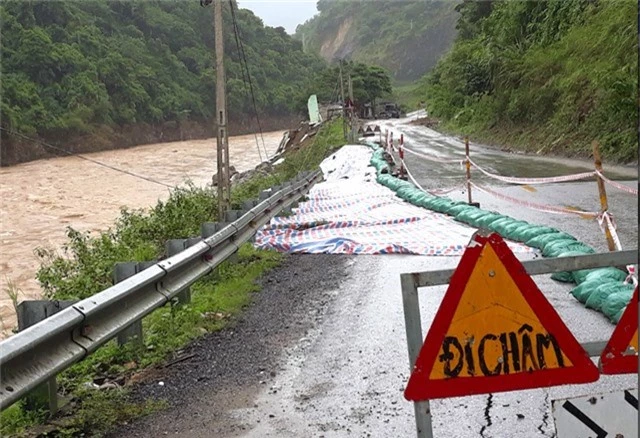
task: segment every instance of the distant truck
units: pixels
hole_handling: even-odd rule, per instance
[[[388,102],[380,104],[380,106],[377,114],[377,118],[383,119],[394,118],[400,118],[402,113],[400,108],[397,104]]]

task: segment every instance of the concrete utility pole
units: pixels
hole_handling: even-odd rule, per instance
[[[342,60],[340,60],[339,63],[339,76],[340,86],[341,98],[343,113],[343,135],[345,140],[347,139],[346,112],[345,100],[344,89],[343,79],[342,66]]]
[[[217,181],[218,203],[218,219],[222,221],[229,206],[230,202],[229,159],[229,154],[227,124],[226,91],[224,64],[223,27],[222,26],[222,0],[214,0],[214,20],[215,42],[216,64],[216,123],[217,145]]]

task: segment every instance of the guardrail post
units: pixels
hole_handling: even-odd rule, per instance
[[[601,213],[604,213],[608,211],[608,201],[604,182],[600,175],[596,174],[597,184],[598,184],[599,196],[601,207]],[[593,152],[595,169],[602,174],[602,168],[601,157],[599,151],[599,144],[597,141],[593,141]],[[611,232],[606,222],[603,227],[609,250],[610,251],[614,251],[617,249]]]
[[[256,200],[247,200],[249,201],[244,201],[242,204],[242,208],[243,212],[247,212],[253,208],[258,205],[259,202]]]
[[[189,246],[187,241],[184,239],[171,239],[165,242],[165,249],[169,257],[177,254],[183,251]],[[189,287],[177,293],[178,304],[186,304],[190,303],[191,299],[191,292]]]
[[[35,300],[33,301],[23,301],[18,305],[17,310],[18,330],[21,331],[74,304],[77,300],[59,301]],[[51,415],[55,414],[59,407],[59,403],[57,391],[57,381],[55,375],[28,394],[25,398],[25,409],[31,411],[37,411],[43,409],[47,409]]]
[[[242,212],[238,210],[230,210],[226,212],[225,217],[225,221],[227,224],[233,222],[239,218],[242,214]],[[227,259],[231,262],[234,263],[238,261],[238,257],[237,252],[235,252]]]
[[[221,230],[220,224],[217,222],[206,222],[201,225],[201,235],[203,239],[205,239],[212,236]]]
[[[202,241],[204,239],[201,237],[191,237],[187,239],[186,240],[185,245],[185,249],[189,247],[193,246]]]
[[[266,200],[267,199],[271,196],[272,192],[271,190],[264,190],[260,192],[259,196],[259,200],[262,201]]]
[[[131,341],[136,343],[138,345],[142,345],[143,341],[142,326],[142,320],[135,321],[117,335],[117,339],[118,345],[122,346]],[[126,262],[122,263],[116,263],[114,270],[114,277],[113,275],[114,284],[123,281],[136,274],[138,270],[136,262]]]
[[[229,223],[233,222],[239,218],[241,214],[242,213],[238,210],[228,210],[225,214],[225,219],[224,217],[225,222]]]

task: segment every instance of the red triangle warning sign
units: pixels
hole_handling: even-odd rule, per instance
[[[449,286],[421,349],[405,392],[405,398],[411,401],[421,401],[431,399],[596,381],[600,375],[596,367],[501,237],[495,233],[485,236],[475,233],[451,279]]]
[[[631,299],[602,354],[600,360],[599,364],[602,374],[615,374],[638,373],[638,307],[639,303],[638,298],[638,287],[636,287]]]

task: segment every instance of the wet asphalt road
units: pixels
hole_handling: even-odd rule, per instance
[[[359,256],[354,259],[349,279],[341,283],[320,327],[303,338],[294,355],[288,355],[277,378],[258,396],[255,407],[236,411],[234,416],[251,430],[241,436],[252,437],[340,437],[353,436],[394,437],[415,435],[412,405],[403,398],[402,392],[409,377],[399,273],[456,267],[458,257],[382,256]],[[434,437],[521,437],[555,436],[550,400],[637,387],[637,375],[603,377],[596,383],[438,400],[432,402]],[[533,278],[578,340],[584,342],[608,339],[614,327],[603,315],[585,308],[568,293],[570,288],[542,275]],[[535,177],[559,175],[590,170],[590,162],[514,155],[472,144],[472,155],[477,162],[491,171],[507,175]],[[493,210],[535,223],[554,226],[603,251],[608,248],[596,221],[529,210],[474,192],[474,198],[485,209]],[[538,186],[534,192],[490,181],[474,172],[474,179],[510,195],[538,202],[576,207],[588,211],[598,211],[597,187],[594,181]],[[464,143],[421,127],[386,121],[388,127],[404,133],[406,147],[445,158],[464,156]],[[623,248],[638,247],[637,197],[610,188],[610,211],[615,215]],[[423,187],[448,187],[462,181],[460,165],[436,165],[416,159],[410,169]],[[423,329],[426,334],[446,289],[442,287],[420,289]],[[637,179],[637,169],[605,166],[605,173],[617,179]],[[466,194],[459,191],[448,196],[466,200]]]

